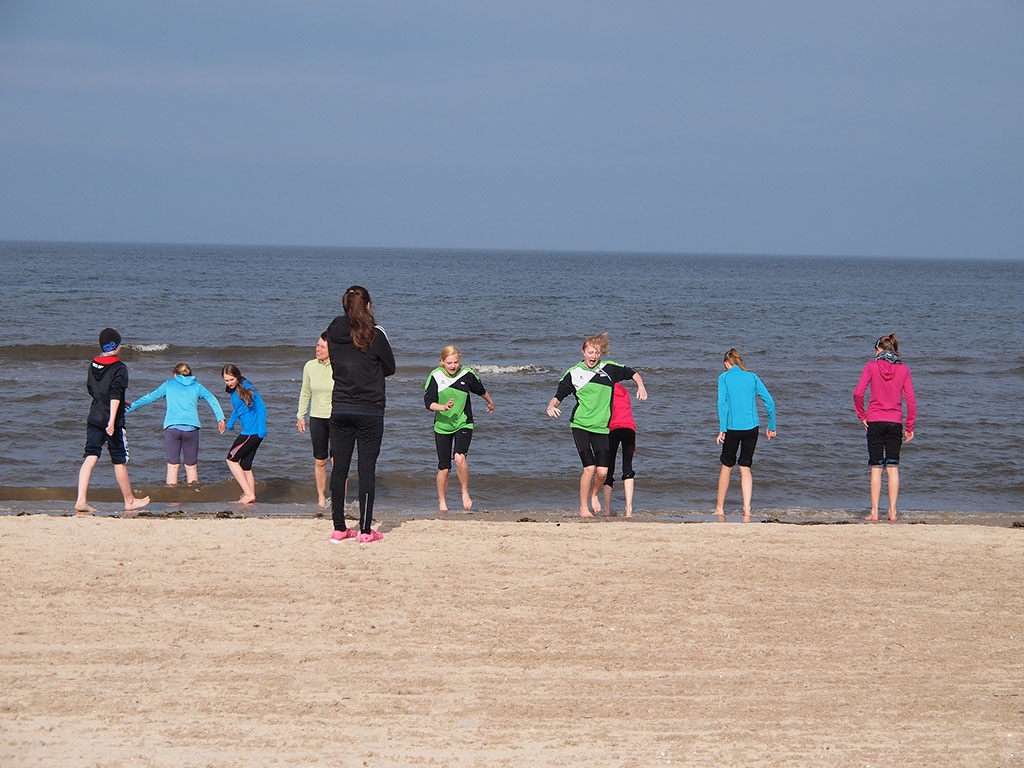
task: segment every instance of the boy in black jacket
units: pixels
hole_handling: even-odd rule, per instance
[[[97,511],[87,503],[87,492],[93,469],[97,463],[104,445],[108,447],[109,456],[114,466],[115,477],[124,499],[126,513],[133,513],[149,504],[150,497],[134,498],[127,467],[128,453],[124,427],[125,395],[128,384],[128,368],[119,358],[121,338],[118,332],[111,328],[104,328],[98,336],[102,354],[92,359],[87,378],[87,388],[92,398],[87,425],[87,437],[83,462],[79,472],[78,489],[75,511],[80,514],[92,514]]]

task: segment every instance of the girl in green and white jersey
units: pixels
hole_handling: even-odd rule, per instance
[[[446,495],[453,458],[461,487],[463,511],[470,511],[473,503],[468,488],[469,481],[467,456],[473,433],[473,414],[469,394],[479,395],[486,401],[488,414],[495,411],[494,402],[475,372],[461,363],[461,353],[453,344],[443,348],[439,361],[440,365],[431,372],[425,383],[424,401],[426,408],[434,413],[435,444],[438,458],[437,487],[440,512],[447,512]]]
[[[637,384],[637,400],[647,400],[647,392],[641,377],[634,369],[615,362],[602,360],[609,350],[608,335],[604,333],[585,338],[582,347],[583,359],[564,373],[558,385],[556,393],[547,406],[547,414],[554,419],[562,415],[558,405],[571,394],[578,400],[572,411],[570,426],[583,467],[580,482],[580,517],[589,518],[602,511],[598,495],[604,484],[608,470],[610,455],[608,440],[613,388],[616,382],[632,379]]]

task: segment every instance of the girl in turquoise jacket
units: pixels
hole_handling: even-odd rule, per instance
[[[206,400],[218,421],[218,430],[222,435],[225,431],[225,418],[222,408],[214,395],[195,379],[188,362],[176,364],[173,370],[174,378],[163,383],[156,389],[137,399],[127,408],[126,413],[131,413],[161,398],[166,399],[166,413],[163,424],[167,467],[166,484],[177,485],[180,465],[185,463],[186,479],[189,484],[198,482],[198,456],[200,423],[197,404],[200,399]]]
[[[756,400],[760,399],[768,415],[766,438],[770,441],[776,434],[776,421],[775,404],[769,392],[758,376],[745,368],[740,353],[734,348],[725,353],[724,362],[725,371],[718,378],[718,408],[720,429],[716,442],[723,447],[720,458],[721,466],[717,493],[716,514],[721,522],[725,520],[724,505],[732,469],[738,462],[740,468],[743,520],[750,521],[752,488],[752,461],[758,438],[759,420]]]

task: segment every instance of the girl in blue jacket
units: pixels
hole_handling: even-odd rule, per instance
[[[227,429],[231,430],[235,422],[239,421],[241,425],[241,434],[237,437],[228,453],[226,461],[229,469],[241,488],[242,494],[238,502],[244,504],[256,502],[255,482],[252,470],[252,465],[255,454],[267,432],[267,416],[265,404],[257,391],[234,364],[226,364],[222,370],[222,377],[226,386],[226,391],[230,393],[233,409],[227,423]]]
[[[161,398],[166,398],[166,413],[163,424],[167,467],[166,484],[177,486],[180,464],[185,463],[186,479],[189,484],[198,483],[198,456],[200,423],[197,404],[200,398],[209,404],[217,420],[219,433],[225,433],[225,418],[222,408],[214,395],[196,380],[188,363],[181,362],[173,368],[174,378],[163,383],[156,389],[137,399],[127,408],[126,413],[131,413]]]
[[[776,436],[776,415],[775,404],[767,389],[756,374],[747,370],[739,352],[733,347],[724,356],[724,371],[718,378],[718,409],[720,430],[717,437],[717,443],[722,446],[720,459],[721,465],[718,486],[716,514],[721,522],[725,520],[724,505],[733,466],[739,463],[744,522],[750,521],[752,488],[752,461],[758,438],[759,420],[756,400],[760,399],[769,417],[765,436],[769,440]]]

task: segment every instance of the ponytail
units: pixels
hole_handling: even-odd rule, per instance
[[[375,319],[370,308],[370,296],[367,290],[361,286],[352,286],[346,290],[342,300],[343,309],[349,317],[353,345],[360,351],[364,352],[368,349],[375,338],[377,332]]]
[[[875,341],[875,348],[880,349],[884,352],[891,352],[897,355],[899,354],[899,344],[895,333],[880,337]]]
[[[746,370],[742,357],[736,348],[732,348],[725,353],[723,362],[728,362],[730,365],[737,366],[742,370]]]

